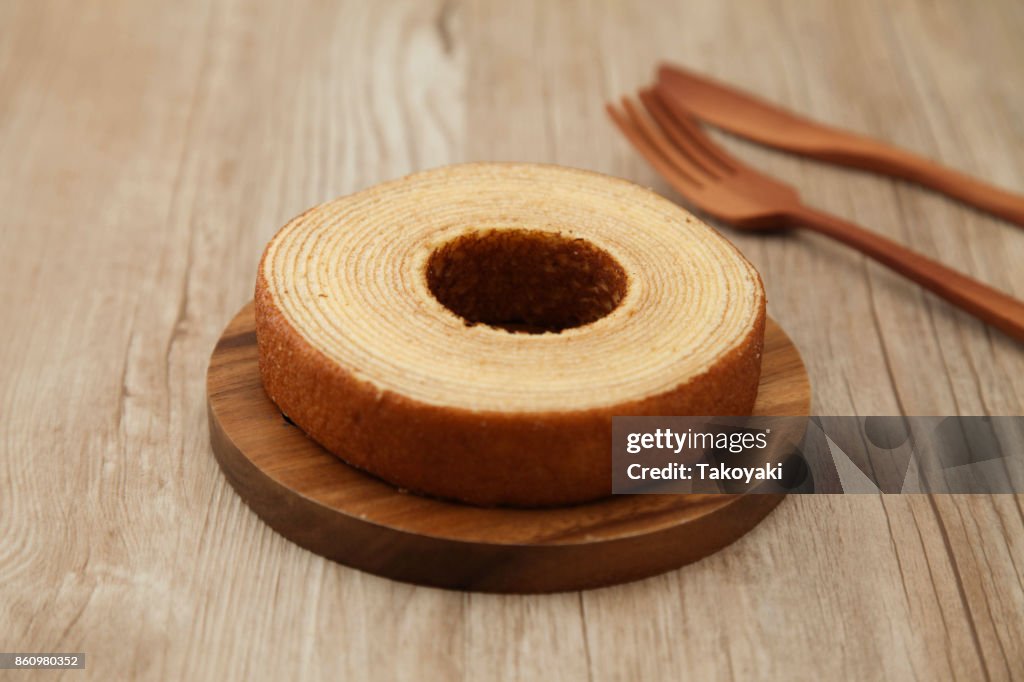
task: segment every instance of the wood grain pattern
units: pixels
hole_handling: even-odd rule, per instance
[[[1007,191],[890,144],[840,129],[823,125],[740,91],[731,86],[713,81],[675,65],[662,64],[658,70],[658,90],[671,99],[674,92],[679,103],[701,120],[765,145],[841,165],[908,180],[942,193],[1024,227],[1024,196]]]
[[[0,650],[86,651],[89,668],[74,679],[513,679],[948,678],[1005,680],[1024,677],[1024,505],[1020,496],[792,497],[758,526],[758,543],[743,541],[680,571],[611,589],[544,596],[465,595],[395,583],[328,562],[281,539],[238,500],[210,457],[204,400],[205,363],[226,319],[251,297],[257,259],[268,239],[286,220],[316,203],[416,169],[471,159],[558,162],[619,175],[675,196],[609,125],[601,103],[650,81],[659,61],[679,62],[821,121],[887,140],[1008,189],[1024,191],[1024,93],[1019,86],[1024,13],[1016,0],[715,1],[631,3],[617,0],[286,3],[14,0],[0,4],[0,302],[5,324],[0,357]],[[1021,414],[1024,401],[1024,354],[1017,345],[839,244],[811,235],[769,238],[724,230],[763,273],[771,312],[800,347],[812,379],[815,411],[826,414]],[[848,218],[1021,298],[1024,240],[1016,228],[909,185],[833,168],[722,138],[743,159],[798,186],[809,203]]]
[[[1024,302],[925,256],[894,241],[833,214],[818,210],[803,202],[795,188],[742,162],[711,139],[686,105],[685,95],[661,83],[656,90],[644,89],[638,92],[639,104],[630,96],[622,97],[621,108],[609,103],[607,111],[622,133],[672,187],[682,195],[690,206],[734,228],[757,231],[802,228],[826,236],[857,250],[1020,342],[1024,342]]]
[[[207,394],[211,445],[224,474],[247,505],[284,537],[327,558],[374,574],[422,585],[498,593],[536,593],[596,588],[648,577],[698,560],[730,544],[755,526],[783,500],[783,495],[632,495],[554,509],[481,508],[402,493],[388,484],[343,463],[288,422],[264,391],[260,376],[254,307],[250,302],[231,320],[216,344],[207,373]],[[769,319],[765,330],[762,379],[754,415],[809,415],[811,395],[807,374],[798,351],[778,324]]]

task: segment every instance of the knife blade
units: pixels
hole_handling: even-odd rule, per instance
[[[758,143],[843,166],[862,169],[911,181],[930,188],[1024,227],[1024,198],[900,148],[868,137],[819,123],[735,88],[675,65],[664,64],[659,67],[657,89],[660,95],[674,100],[701,120]]]

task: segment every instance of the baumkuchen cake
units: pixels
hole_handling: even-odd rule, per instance
[[[611,492],[611,418],[615,415],[749,415],[758,390],[766,301],[758,273],[728,241],[670,201],[629,182],[593,173],[552,166],[523,164],[466,164],[420,173],[315,207],[286,224],[267,246],[256,281],[256,315],[261,377],[268,395],[299,428],[345,461],[408,491],[484,505],[547,506],[593,500]]]

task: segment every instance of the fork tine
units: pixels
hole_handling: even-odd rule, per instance
[[[676,124],[675,129],[689,138],[695,146],[701,150],[706,158],[712,159],[716,163],[727,173],[731,173],[743,168],[742,164],[724,150],[708,136],[706,132],[696,122],[687,110],[672,98],[664,96],[660,91],[654,90],[654,97],[660,102]]]
[[[686,130],[682,128],[675,122],[675,118],[655,95],[653,89],[641,89],[638,94],[641,102],[661,129],[674,144],[674,148],[692,163],[700,168],[704,174],[716,180],[720,179],[731,171],[723,167],[700,146]]]
[[[701,183],[692,172],[687,172],[685,161],[683,167],[678,166],[663,152],[673,149],[671,145],[651,123],[643,127],[644,120],[628,98],[622,97],[622,105],[626,115],[618,111],[613,104],[606,105],[607,112],[626,137],[633,145],[654,167],[664,177],[682,194],[688,195],[701,188]]]
[[[706,184],[707,180],[712,179],[703,167],[681,152],[670,139],[665,136],[664,132],[654,120],[645,112],[643,107],[628,97],[622,97],[622,103],[623,107],[633,122],[635,127],[644,134],[647,138],[669,162],[699,185]]]

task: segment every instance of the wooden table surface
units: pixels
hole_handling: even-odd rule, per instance
[[[648,81],[659,59],[677,60],[829,122],[890,140],[1011,189],[1024,192],[1024,6],[1015,0],[969,3],[946,0],[682,2],[288,2],[0,2],[0,298],[4,320],[0,354],[0,651],[86,651],[89,679],[507,679],[916,678],[1007,679],[1024,677],[1024,505],[1020,496],[793,497],[739,543],[693,566],[638,583],[590,592],[527,597],[462,594],[395,583],[328,562],[283,540],[258,520],[229,488],[212,458],[205,419],[204,374],[213,342],[231,315],[250,298],[260,249],[281,224],[311,205],[414,170],[465,160],[530,160],[578,166],[626,177],[677,198],[612,130],[601,104]],[[811,373],[817,414],[1020,414],[1024,405],[1024,349],[851,251],[810,235],[746,236],[726,231],[763,272],[772,313],[799,344]],[[911,186],[829,167],[730,141],[737,154],[796,184],[813,204],[852,219],[1023,298],[1023,231]]]

